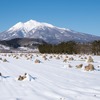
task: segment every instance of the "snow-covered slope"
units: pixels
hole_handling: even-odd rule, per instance
[[[10,50],[10,48],[11,47],[7,46],[0,44],[0,50]]]
[[[17,54],[19,53],[15,54],[11,53],[12,54],[0,54],[0,73],[2,73],[2,76],[0,76],[0,100],[100,100],[100,56],[92,56],[94,61],[92,64],[94,65],[95,69],[94,71],[84,71],[84,66],[89,64],[85,61],[84,57],[89,57],[86,55],[67,55],[67,58],[73,57],[75,59],[72,61],[67,61],[66,63],[62,61],[66,58],[66,55],[46,55],[47,60],[44,60],[43,55],[39,54]],[[23,76],[25,72],[26,73],[27,73],[25,80],[21,81],[18,80],[19,75]],[[75,66],[79,64],[83,64],[83,68],[81,69],[77,69]],[[33,62],[37,59],[41,61],[40,63],[35,63]],[[3,61],[6,57],[7,61],[8,62],[3,62]],[[73,67],[71,68],[68,67],[69,64]],[[61,59],[57,59],[55,58],[59,56],[60,58]],[[52,57],[50,60],[49,57],[52,56]]]
[[[62,28],[57,27],[47,23],[38,22],[34,20],[30,20],[24,23],[20,22],[13,26],[9,29],[8,30],[1,33],[0,34],[0,39],[3,40],[7,39],[20,38],[26,38],[24,37],[31,38],[40,38],[46,41],[46,42],[53,43],[58,43],[60,42],[72,40],[85,42],[95,40],[99,40],[100,38],[100,37],[87,34],[73,31],[68,29]]]

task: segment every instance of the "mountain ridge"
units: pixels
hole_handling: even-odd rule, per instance
[[[16,38],[36,38],[41,39],[48,43],[55,44],[57,44],[61,42],[65,42],[73,40],[74,41],[84,42],[88,42],[96,40],[100,40],[100,37],[98,36],[93,35],[80,32],[77,32],[66,28],[62,28],[54,26],[50,24],[41,22],[38,22],[34,20],[30,20],[24,23],[20,22],[16,24],[7,30],[5,31],[0,33],[0,40],[8,40]]]

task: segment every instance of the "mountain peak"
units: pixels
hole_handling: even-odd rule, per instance
[[[41,23],[35,20],[30,19],[30,20],[26,22],[33,23]]]
[[[41,25],[41,23],[34,20],[30,20],[24,23],[24,27],[29,31],[32,29]]]
[[[42,26],[51,27],[55,27],[52,25],[47,23],[41,22],[36,21],[31,19],[31,20],[28,21],[24,23],[25,25],[29,26],[33,26],[33,29],[35,27]]]

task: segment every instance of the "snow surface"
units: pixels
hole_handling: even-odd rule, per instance
[[[88,64],[84,58],[84,57],[88,57],[88,55],[82,55],[80,58],[79,55],[68,55],[69,58],[72,57],[75,59],[72,61],[68,60],[67,62],[63,62],[64,58],[65,60],[66,55],[54,55],[57,56],[55,57],[51,53],[51,55],[47,54],[48,55],[38,54],[19,54],[15,53],[17,54],[0,54],[0,71],[2,74],[2,76],[0,76],[0,100],[100,100],[100,56],[92,56],[94,61],[92,64],[94,65],[95,69],[94,71],[86,71],[84,70],[84,66]],[[27,73],[27,76],[25,80],[21,81],[19,81],[17,80],[19,75],[24,75],[24,73]],[[79,64],[83,64],[83,67],[82,69],[77,69],[75,66]],[[33,62],[37,59],[41,61],[42,62],[38,63]],[[2,58],[3,59],[7,58],[7,62],[3,62]],[[54,57],[52,59],[48,58],[52,55]],[[44,60],[43,56],[46,56],[47,60]],[[73,68],[69,68],[68,65],[69,63],[72,67]],[[61,59],[56,59],[56,57],[59,56],[60,58]]]

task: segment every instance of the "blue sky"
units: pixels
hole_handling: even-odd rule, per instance
[[[100,0],[0,0],[0,32],[6,30],[18,22],[25,22],[31,19],[36,20],[42,22],[46,22],[54,25],[60,27],[68,28],[77,31],[92,34],[100,36]]]

